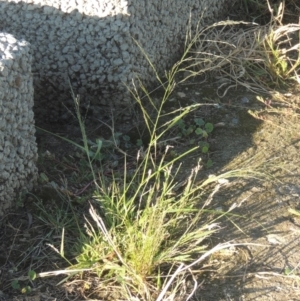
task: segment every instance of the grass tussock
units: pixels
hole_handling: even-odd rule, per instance
[[[94,181],[93,205],[89,208],[89,216],[85,216],[85,230],[81,234],[76,245],[75,263],[65,270],[66,274],[81,271],[86,279],[98,277],[98,288],[111,289],[118,292],[120,297],[130,300],[134,297],[143,300],[163,300],[170,296],[180,295],[186,289],[184,279],[190,275],[196,281],[191,268],[206,258],[214,251],[230,246],[230,244],[221,245],[210,251],[205,240],[219,228],[217,220],[227,212],[214,216],[213,211],[207,209],[216,193],[229,182],[225,179],[240,177],[263,178],[264,174],[248,169],[236,169],[218,176],[212,176],[205,180],[199,181],[198,174],[203,167],[200,160],[185,178],[178,181],[181,160],[200,148],[194,147],[174,157],[168,157],[172,145],[165,145],[163,151],[158,155],[161,142],[181,118],[202,105],[196,104],[165,114],[163,108],[173,91],[178,73],[186,72],[186,64],[191,62],[190,52],[200,36],[187,35],[186,49],[181,59],[166,75],[166,83],[159,77],[153,65],[149,61],[164,92],[162,99],[158,104],[154,102],[145,87],[138,81],[139,88],[135,86],[131,93],[140,107],[145,123],[150,135],[150,141],[147,149],[140,149],[136,155],[136,166],[133,174],[129,174],[126,165],[127,156],[123,157],[125,161],[123,175],[113,176],[109,179],[92,163],[89,146],[84,124],[79,112],[79,101],[73,94],[84,143],[80,148],[84,150]],[[146,95],[149,107],[145,107],[139,91]],[[156,112],[155,117],[149,114],[149,109]],[[166,116],[172,116],[166,121]]]
[[[282,19],[284,15],[284,2],[280,4],[274,16],[273,10],[268,2],[271,19],[269,23],[265,25],[261,25],[252,22],[234,21],[229,20],[216,23],[202,30],[193,53],[194,63],[190,65],[190,75],[199,74],[205,74],[213,72],[217,78],[218,86],[218,92],[221,97],[226,95],[229,89],[241,86],[256,93],[268,93],[274,89],[285,87],[292,82],[299,83],[299,79],[300,57],[299,53],[300,41],[300,24],[282,24]]]
[[[202,242],[218,228],[215,221],[201,221],[205,204],[202,199],[206,188],[217,180],[212,178],[202,183],[197,183],[197,174],[202,167],[200,163],[193,169],[183,184],[179,184],[176,177],[180,169],[180,160],[192,152],[196,151],[198,147],[192,148],[170,160],[166,159],[171,147],[167,145],[161,157],[157,154],[159,142],[182,117],[201,105],[188,106],[179,112],[172,112],[176,117],[162,124],[160,120],[163,106],[171,94],[175,83],[175,77],[181,64],[176,64],[168,75],[168,82],[164,85],[165,93],[159,106],[152,102],[146,89],[142,86],[142,90],[148,97],[150,103],[156,111],[156,119],[152,119],[143,105],[137,89],[132,91],[137,102],[140,106],[151,138],[147,149],[138,151],[135,173],[129,176],[125,167],[123,176],[107,179],[101,175],[97,178],[94,166],[90,163],[96,187],[93,198],[98,210],[91,206],[89,212],[91,217],[86,217],[86,232],[77,243],[79,254],[76,258],[76,263],[70,269],[89,270],[90,275],[95,274],[108,286],[114,286],[114,290],[118,290],[121,296],[130,299],[132,295],[137,296],[143,300],[150,300],[157,296],[167,282],[172,278],[172,274],[179,265],[189,263],[195,257],[206,252],[206,245]],[[180,289],[180,284],[171,285],[173,291]],[[86,138],[84,126],[80,125],[84,136]],[[185,52],[181,62],[183,62],[188,52]],[[87,147],[86,152],[88,157],[89,151]]]

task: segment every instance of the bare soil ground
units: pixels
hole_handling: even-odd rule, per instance
[[[273,97],[265,97],[266,105],[257,102],[255,95],[246,95],[237,91],[225,98],[222,103],[230,103],[230,106],[221,108],[222,113],[210,117],[216,121],[225,123],[225,127],[215,130],[213,137],[216,149],[212,156],[214,162],[213,173],[219,173],[223,170],[249,166],[260,166],[265,173],[272,176],[269,181],[262,182],[255,180],[243,180],[233,181],[222,194],[217,194],[212,204],[216,209],[226,210],[235,204],[236,208],[231,212],[233,216],[227,216],[227,221],[221,224],[222,230],[212,238],[212,243],[230,241],[257,244],[235,249],[213,256],[207,264],[207,277],[197,291],[197,296],[195,300],[279,300],[299,300],[299,266],[300,258],[299,247],[300,219],[288,212],[289,208],[299,210],[300,179],[299,175],[300,167],[299,163],[300,131],[299,118],[291,104],[299,104],[299,89],[295,88],[285,100],[285,104]],[[247,112],[248,109],[261,111],[258,115],[262,120],[253,119]],[[275,109],[268,107],[268,102],[272,105]],[[245,104],[246,96],[250,103]]]

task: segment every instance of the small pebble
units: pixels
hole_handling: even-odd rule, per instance
[[[242,97],[241,102],[243,104],[248,104],[250,102],[248,98],[246,97]]]
[[[181,98],[187,97],[186,96],[186,94],[182,92],[177,92],[177,95]]]
[[[239,121],[239,119],[237,118],[232,118],[231,123],[234,125],[238,125]]]
[[[225,122],[218,122],[220,123],[216,123],[214,126],[214,128],[218,128],[225,127],[226,123],[225,125]]]

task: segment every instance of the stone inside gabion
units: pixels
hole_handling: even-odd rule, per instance
[[[32,57],[30,51],[30,44],[23,40],[18,40],[12,35],[5,33],[0,33],[0,216],[4,214],[5,209],[9,208],[22,190],[31,190],[37,178],[37,169],[35,163],[37,159],[37,148],[35,140],[35,132],[33,108],[33,97],[34,93],[33,84],[33,79],[31,69]]]
[[[138,76],[145,85],[157,85],[154,72],[141,50],[142,48],[159,73],[163,74],[165,70],[171,66],[182,53],[189,19],[194,28],[201,18],[202,23],[214,22],[219,14],[226,11],[226,4],[230,5],[233,0],[88,0],[8,0],[0,2],[0,30],[9,32],[19,39],[23,38],[31,43],[33,55],[33,65],[35,96],[35,109],[36,121],[49,119],[49,121],[66,120],[68,116],[65,105],[73,106],[73,101],[70,91],[70,83],[75,95],[79,94],[82,103],[88,105],[95,116],[101,116],[101,105],[128,105],[129,95],[126,85],[131,86],[133,80]]]

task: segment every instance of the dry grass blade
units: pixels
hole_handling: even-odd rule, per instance
[[[164,287],[156,300],[156,301],[160,301],[165,300],[166,291],[167,292],[174,281],[179,275],[187,272],[188,271],[192,274],[191,268],[196,265],[203,261],[216,252],[233,247],[249,245],[256,246],[263,246],[259,244],[242,244],[227,242],[228,243],[219,244],[214,247],[208,251],[206,252],[196,260],[188,265],[180,264],[176,270],[170,278]],[[192,291],[191,296],[193,293]],[[197,287],[197,285],[194,286]]]
[[[298,72],[300,67],[300,63],[299,48],[300,24],[292,24],[282,25],[281,22],[283,15],[283,6],[281,6],[276,17],[272,13],[271,21],[265,25],[259,25],[255,23],[230,21],[220,22],[214,24],[204,29],[201,33],[192,54],[194,58],[194,62],[189,70],[192,74],[197,75],[209,72],[214,74],[218,84],[218,92],[220,97],[224,97],[229,89],[238,86],[242,86],[256,93],[269,93],[273,88],[277,88],[283,85],[288,81],[294,81],[299,82]]]

